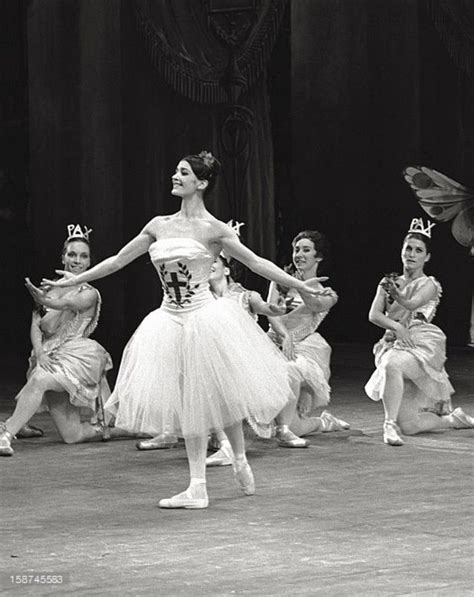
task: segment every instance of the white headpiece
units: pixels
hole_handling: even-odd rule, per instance
[[[81,225],[77,224],[67,224],[68,235],[66,240],[71,240],[69,239],[75,238],[79,239],[82,238],[89,242],[89,235],[92,231],[92,229],[88,229],[85,225],[82,230]]]
[[[427,220],[426,228],[421,217],[412,219],[408,233],[418,233],[423,235],[431,239],[431,230],[436,224]]]

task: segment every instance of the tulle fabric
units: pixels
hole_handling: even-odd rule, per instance
[[[171,433],[186,437],[199,436],[222,429],[246,418],[253,418],[263,423],[269,423],[284,407],[291,394],[288,370],[285,361],[260,328],[236,302],[225,298],[211,300],[196,310],[175,313],[162,307],[147,316],[131,338],[124,352],[115,388],[105,408],[116,416],[116,426],[132,431],[154,434]]]
[[[450,399],[454,391],[444,366],[446,359],[446,337],[442,330],[432,323],[418,323],[410,326],[411,337],[415,345],[414,349],[403,346],[394,338],[393,333],[387,332],[384,336],[374,347],[376,369],[365,386],[366,393],[372,400],[377,401],[381,400],[384,393],[386,381],[386,368],[394,354],[398,351],[403,351],[413,355],[420,366],[422,373],[419,377],[409,380],[405,385],[404,398],[414,400],[420,410],[429,410],[441,413],[449,411]]]

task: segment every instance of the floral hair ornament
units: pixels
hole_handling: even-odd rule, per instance
[[[246,224],[243,222],[233,221],[235,220],[231,219],[226,224],[235,232],[238,237],[240,237],[240,228]],[[220,254],[221,257],[228,261],[229,258],[228,258],[223,250],[222,250]]]
[[[78,224],[68,224],[67,227],[68,235],[66,240],[75,239],[83,239],[89,243],[89,235],[93,229],[88,229],[85,225],[83,228]]]
[[[407,234],[414,233],[418,233],[423,235],[431,239],[431,230],[436,224],[427,220],[425,228],[422,218],[414,218],[411,222],[410,227]]]
[[[207,168],[212,169],[216,161],[216,159],[212,154],[211,152],[203,150],[198,154],[199,158],[201,158],[204,164]]]

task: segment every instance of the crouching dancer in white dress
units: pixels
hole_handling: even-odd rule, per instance
[[[258,256],[241,244],[235,232],[228,226],[211,215],[205,207],[203,197],[213,187],[220,165],[208,151],[182,158],[172,178],[172,194],[182,199],[180,211],[172,215],[153,218],[137,236],[116,254],[75,279],[60,281],[56,285],[81,284],[113,273],[148,251],[161,279],[164,295],[162,305],[145,318],[125,348],[115,388],[106,405],[115,415],[117,427],[152,435],[170,433],[184,437],[190,472],[190,485],[184,492],[158,502],[161,508],[206,508],[208,504],[205,458],[209,431],[225,430],[234,451],[233,472],[238,486],[248,496],[255,492],[254,478],[245,453],[242,420],[251,416],[268,423],[286,404],[290,391],[287,371],[280,366],[281,361],[276,349],[270,345],[264,333],[238,305],[231,301],[215,300],[209,288],[209,278],[212,265],[221,251],[237,259],[258,274],[311,296],[317,293],[311,286],[290,276],[271,262]]]
[[[374,347],[376,369],[365,386],[366,393],[374,401],[382,400],[385,412],[385,420],[383,428],[383,442],[392,446],[403,446],[402,433],[409,435],[443,429],[462,429],[474,427],[474,418],[458,407],[451,411],[451,395],[454,391],[444,367],[446,359],[446,337],[440,329],[432,323],[441,295],[441,286],[435,278],[424,273],[424,267],[430,258],[431,229],[434,224],[428,222],[426,227],[421,218],[412,220],[409,231],[404,240],[401,255],[403,266],[403,275],[390,274],[382,279],[377,289],[369,314],[369,321],[386,330],[384,336]]]
[[[103,402],[111,395],[105,374],[113,367],[110,355],[99,343],[90,338],[98,323],[101,305],[100,293],[89,284],[81,284],[71,289],[36,289],[27,278],[26,285],[36,302],[30,332],[32,347],[26,383],[18,394],[14,411],[5,423],[0,423],[0,456],[12,456],[14,451],[10,444],[14,438],[28,436],[23,431],[30,418],[40,409],[47,407],[63,441],[68,444],[100,440],[117,435],[118,430],[108,428],[103,416]],[[69,225],[69,235],[64,244],[62,254],[62,263],[67,276],[88,270],[91,259],[88,228]],[[93,424],[81,419],[81,409],[85,409],[101,423]]]

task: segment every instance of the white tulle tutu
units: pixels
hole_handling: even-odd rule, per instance
[[[233,301],[223,298],[213,300],[197,310],[185,313],[174,314],[161,308],[148,314],[130,340],[124,352],[115,389],[105,407],[116,415],[116,426],[132,431],[154,434],[171,433],[184,436],[203,435],[213,430],[220,430],[247,417],[252,417],[267,424],[282,410],[291,394],[286,363],[258,325]]]

